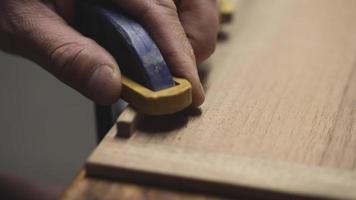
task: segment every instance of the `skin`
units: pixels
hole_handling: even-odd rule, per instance
[[[72,19],[75,14],[74,7],[74,0],[0,0],[0,49],[15,54],[31,59],[37,63],[60,80],[67,84],[95,102],[103,105],[113,103],[120,97],[121,85],[120,74],[117,64],[111,55],[94,41],[83,36],[70,26]],[[204,100],[204,92],[197,73],[197,65],[210,56],[215,49],[216,37],[218,29],[218,14],[216,1],[211,0],[113,0],[116,4],[136,18],[146,28],[160,49],[173,74],[177,76],[186,78],[193,86],[193,106],[200,106]]]

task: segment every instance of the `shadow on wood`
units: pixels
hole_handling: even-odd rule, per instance
[[[139,129],[141,134],[143,131],[144,133],[155,134],[166,134],[168,130],[169,131],[180,129],[185,127],[189,120],[189,118],[192,118],[201,116],[202,112],[199,108],[189,108],[183,111],[172,115],[154,116],[144,116],[144,120],[141,120],[137,127],[138,131]]]

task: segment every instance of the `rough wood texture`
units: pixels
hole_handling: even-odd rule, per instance
[[[266,194],[281,198],[290,195],[313,197],[356,198],[356,29],[356,1],[346,0],[335,1],[331,0],[281,0],[261,1],[245,0],[238,4],[235,20],[228,29],[232,36],[228,42],[219,46],[217,51],[204,67],[206,72],[205,85],[207,91],[206,102],[201,108],[201,116],[198,111],[181,113],[175,116],[162,118],[152,117],[143,119],[136,133],[128,140],[123,141],[113,136],[114,130],[106,137],[89,159],[86,166],[89,174],[152,184],[177,186],[206,192],[211,191],[236,196],[257,196]]]

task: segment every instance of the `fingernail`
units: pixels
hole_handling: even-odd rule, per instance
[[[199,85],[197,89],[197,93],[193,96],[195,96],[194,100],[195,99],[193,102],[193,106],[198,107],[203,104],[203,103],[205,99],[205,93],[203,88],[201,84],[197,84]]]
[[[120,91],[120,80],[118,76],[118,73],[111,67],[107,65],[100,65],[94,72],[91,77],[89,82],[88,87],[90,98],[91,98],[96,102],[100,104],[109,104],[117,98],[118,98]]]
[[[203,94],[204,96],[205,94],[204,95],[205,92],[202,84],[200,84],[200,88]]]

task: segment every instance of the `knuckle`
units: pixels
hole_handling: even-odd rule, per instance
[[[17,1],[14,1],[10,3],[6,3],[2,4],[1,12],[0,14],[1,18],[0,19],[0,23],[5,31],[9,33],[21,36],[27,33],[31,33],[36,25],[36,21],[42,16],[41,13],[35,12],[40,9],[38,4],[30,1],[29,2],[23,1],[24,5]],[[4,1],[7,2],[9,1]]]
[[[77,64],[84,55],[88,47],[88,45],[81,42],[67,42],[56,46],[49,52],[49,56],[52,67],[49,69],[61,79],[70,83],[74,84],[74,86],[82,87],[82,84],[86,81],[82,78],[86,77],[80,75],[84,73],[84,68]]]
[[[43,9],[44,5],[36,1],[32,0],[25,1],[25,0],[19,1],[21,0],[15,1],[6,0],[0,3],[0,35],[2,42],[3,40],[1,47],[6,48],[8,47],[9,50],[19,52],[23,52],[27,54],[31,54],[31,52],[27,52],[26,46],[31,46],[35,45],[32,42],[43,37],[43,34],[39,34],[40,30],[43,30],[44,22],[49,19],[53,22],[60,19],[55,15]]]
[[[68,42],[58,45],[51,50],[49,54],[51,60],[58,61],[56,60],[62,61],[60,60],[65,60],[63,64],[64,64],[69,61],[67,60],[74,61],[77,57],[79,52],[83,51],[86,47],[86,45],[81,44],[83,43],[73,42]]]
[[[19,35],[24,33],[25,31],[24,30],[29,28],[31,24],[29,19],[31,19],[31,15],[30,17],[29,14],[26,10],[27,9],[19,9],[18,6],[14,5],[14,3],[9,3],[8,1],[4,1],[8,3],[3,3],[1,4],[0,15],[0,22],[1,30],[2,34],[13,35]]]

